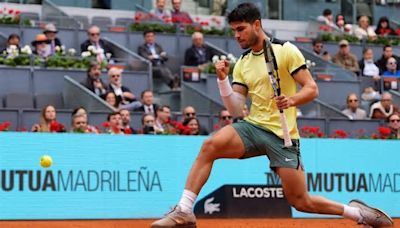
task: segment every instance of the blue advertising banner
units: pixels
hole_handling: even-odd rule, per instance
[[[190,168],[205,137],[163,136],[128,136],[106,135],[17,133],[0,133],[0,220],[29,219],[88,219],[153,218],[161,216],[179,200]],[[331,199],[346,203],[353,198],[358,198],[383,209],[395,217],[399,217],[400,195],[400,171],[398,166],[400,141],[315,139],[302,139],[301,144],[302,154],[305,165],[308,188],[311,193],[325,196]],[[270,171],[268,159],[264,156],[245,160],[232,160],[224,159],[216,161],[211,176],[199,196],[199,200],[224,185],[233,185],[233,198],[245,198],[264,197],[266,192],[271,196],[272,188],[262,188],[261,185],[279,185],[279,179]],[[40,158],[44,155],[49,155],[53,161],[49,168],[40,167]],[[315,217],[315,215],[300,213],[292,208],[292,217]],[[224,202],[213,202],[206,200],[208,204],[214,206],[212,211],[218,211],[217,205]],[[241,188],[237,185],[249,185],[245,188]],[[282,194],[277,191],[277,195],[282,198]]]

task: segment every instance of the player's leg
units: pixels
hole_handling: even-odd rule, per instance
[[[336,215],[340,215],[353,220],[359,223],[370,225],[374,227],[385,226],[389,226],[393,224],[392,219],[379,209],[372,208],[359,201],[352,201],[349,206],[332,201],[320,196],[312,196],[308,194],[306,187],[304,171],[299,167],[298,169],[288,168],[276,168],[276,172],[280,176],[285,195],[290,204],[299,211],[303,212]]]
[[[245,152],[245,147],[239,135],[232,126],[226,126],[209,138],[204,142],[188,176],[183,194],[177,206],[165,217],[153,223],[151,227],[172,227],[176,226],[195,227],[196,221],[192,209],[193,205],[196,200],[198,194],[203,186],[206,182],[210,174],[212,167],[214,161],[220,158],[239,158],[243,156]]]

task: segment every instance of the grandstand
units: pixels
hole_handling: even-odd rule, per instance
[[[205,45],[220,55],[240,57],[242,52],[227,25],[223,15],[213,15],[213,1],[205,0],[184,1],[183,10],[188,12],[193,20],[192,24],[182,25],[148,16],[156,1],[123,0],[97,1],[82,0],[78,1],[56,0],[8,0],[0,2],[0,9],[5,9],[0,15],[0,50],[7,50],[7,39],[10,34],[19,34],[21,48],[35,40],[37,34],[42,34],[45,26],[51,23],[57,27],[58,35],[66,49],[72,49],[77,53],[72,55],[64,54],[56,55],[45,60],[39,60],[32,54],[23,54],[10,60],[6,53],[0,53],[0,126],[0,130],[17,131],[30,131],[32,126],[39,122],[41,110],[49,104],[55,106],[57,113],[57,121],[63,124],[70,130],[71,116],[74,109],[81,106],[87,110],[90,124],[101,128],[110,113],[117,109],[80,83],[86,80],[89,59],[81,55],[80,46],[88,37],[87,29],[96,24],[101,30],[101,38],[109,44],[114,54],[103,66],[100,78],[108,83],[107,68],[114,67],[123,69],[123,85],[129,88],[140,102],[140,94],[147,89],[154,92],[154,103],[171,107],[173,120],[179,121],[183,120],[182,111],[186,106],[193,106],[196,110],[201,126],[210,133],[214,131],[219,120],[218,113],[224,106],[219,94],[216,75],[212,72],[184,65],[184,53],[192,44],[191,34],[199,29],[205,36]],[[382,37],[372,41],[367,39],[355,40],[353,36],[337,30],[331,30],[316,18],[328,7],[335,15],[341,13],[347,18],[347,22],[355,28],[359,16],[368,15],[375,30],[378,19],[389,14],[390,24],[394,30],[400,31],[400,1],[385,1],[385,5],[372,0],[358,1],[327,1],[323,0],[311,1],[253,0],[261,9],[263,17],[263,26],[266,32],[279,39],[288,40],[296,45],[304,55],[309,69],[318,85],[320,93],[319,98],[310,103],[299,108],[298,128],[306,131],[311,127],[317,127],[321,137],[338,137],[338,131],[346,131],[346,138],[369,138],[378,133],[378,128],[387,126],[386,120],[368,118],[357,120],[351,119],[341,112],[346,108],[346,97],[351,93],[356,93],[360,101],[365,88],[370,87],[381,93],[387,92],[392,95],[394,105],[400,107],[400,86],[384,87],[389,79],[382,77],[377,80],[359,75],[313,53],[312,41],[317,38],[323,40],[325,50],[332,56],[338,51],[338,41],[348,38],[352,53],[362,60],[364,48],[371,47],[375,54],[375,61],[382,57],[384,45],[391,44],[394,56],[400,56],[400,34]],[[165,64],[179,80],[180,89],[172,89],[160,78],[153,75],[156,65],[138,53],[138,47],[143,44],[143,31],[147,29],[153,29],[156,33],[156,42],[162,46],[169,58]],[[142,129],[143,112],[131,111],[131,127],[136,130]],[[359,105],[369,113],[371,103],[379,100],[365,101]],[[226,13],[235,7],[240,1],[227,1]],[[389,80],[393,84],[400,83],[400,77]],[[151,146],[151,139],[144,137],[146,145]],[[1,127],[6,121],[12,124],[5,129]],[[67,136],[68,140],[77,140],[76,136]],[[316,135],[304,134],[303,137],[320,137]],[[0,213],[0,220],[10,220]],[[100,144],[103,138],[92,141]],[[127,214],[117,218],[130,218]],[[191,161],[192,155],[183,158]],[[67,219],[73,218],[73,213],[68,215]],[[167,1],[167,8],[171,7],[170,1]],[[10,219],[24,219],[16,216]],[[60,219],[57,217],[51,217],[47,219]],[[392,144],[387,148],[396,148]],[[177,143],[179,139],[171,139]],[[197,145],[199,141],[192,141]],[[328,145],[335,144],[329,141]]]

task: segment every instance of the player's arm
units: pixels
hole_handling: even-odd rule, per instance
[[[247,95],[247,88],[243,86],[235,84],[231,86],[228,78],[229,68],[229,63],[225,60],[220,60],[215,65],[216,69],[216,73],[218,77],[218,86],[220,91],[221,97],[225,106],[233,117],[242,117],[243,110]]]

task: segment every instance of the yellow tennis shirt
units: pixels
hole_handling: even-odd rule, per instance
[[[235,65],[233,73],[233,84],[238,84],[247,87],[249,96],[251,101],[250,115],[244,119],[251,123],[271,131],[283,139],[283,133],[279,116],[279,111],[273,98],[274,94],[269,78],[264,56],[263,51],[256,53],[252,51],[248,51],[243,54]],[[296,83],[292,76],[295,73],[300,69],[306,68],[304,57],[296,46],[288,42],[283,42],[276,39],[271,39],[272,47],[277,62],[280,81],[281,93],[287,96],[291,96],[295,94],[297,90]],[[297,127],[296,117],[297,113],[296,107],[292,107],[284,110],[288,123],[288,127],[289,133],[292,139],[299,139],[299,133]]]

